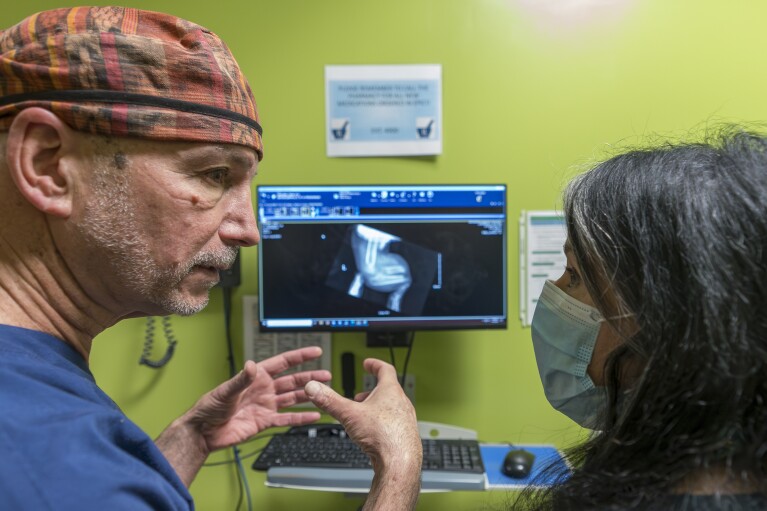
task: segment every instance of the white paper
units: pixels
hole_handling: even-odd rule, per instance
[[[383,65],[325,66],[327,156],[331,157],[348,156],[394,156],[435,155],[442,153],[442,92],[441,65],[435,64],[419,65]]]
[[[530,326],[537,302],[546,280],[556,280],[563,274],[566,263],[566,258],[563,251],[563,246],[566,240],[566,232],[563,215],[556,211],[523,211],[520,220],[520,319],[523,326]]]
[[[258,309],[258,296],[244,295],[243,300],[244,319],[243,352],[245,360],[253,360],[257,362],[286,351],[309,346],[320,346],[323,351],[322,356],[315,360],[307,362],[286,371],[282,374],[290,374],[296,372],[310,370],[331,370],[331,334],[327,332],[292,332],[264,333],[259,330]],[[312,406],[310,403],[302,406]]]

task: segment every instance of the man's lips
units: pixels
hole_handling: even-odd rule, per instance
[[[200,265],[196,265],[192,268],[197,269],[198,269],[206,273],[209,273],[218,275],[219,271],[221,271],[218,267],[212,266]]]

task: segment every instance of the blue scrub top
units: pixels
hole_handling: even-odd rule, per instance
[[[0,325],[0,462],[0,497],[3,509],[26,510],[187,510],[194,509],[192,497],[167,460],[148,436],[124,415],[117,405],[98,387],[85,361],[74,349],[61,340],[37,331]]]

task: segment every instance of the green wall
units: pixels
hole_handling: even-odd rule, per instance
[[[584,433],[547,405],[539,381],[528,333],[518,323],[517,218],[521,210],[556,208],[562,184],[585,165],[624,146],[641,143],[656,134],[678,136],[720,121],[758,122],[767,119],[767,103],[764,98],[767,3],[754,0],[631,0],[595,1],[547,0],[391,0],[383,3],[360,0],[239,0],[220,2],[126,1],[126,5],[170,12],[207,26],[227,40],[255,91],[265,129],[266,156],[257,179],[261,183],[506,183],[509,188],[509,327],[507,331],[418,333],[409,371],[416,375],[416,407],[420,419],[477,429],[481,440],[570,445]],[[443,66],[444,153],[436,158],[329,159],[325,156],[323,67],[327,64],[396,64],[439,63]],[[131,418],[153,435],[227,375],[221,294],[215,289],[209,308],[193,318],[173,318],[179,344],[175,359],[161,372],[138,366],[143,336],[143,320],[128,320],[101,335],[96,341],[91,365],[98,381]],[[264,476],[247,469],[256,509],[356,509],[361,501],[340,495],[263,488]],[[239,493],[232,466],[204,468],[191,488],[200,510],[235,509]],[[423,495],[418,509],[470,509],[503,504],[508,495],[496,492]],[[243,285],[235,292],[234,336],[242,340],[240,296],[257,293],[256,248],[244,250]],[[0,13],[0,26],[8,26],[34,11],[77,3],[34,0],[6,3]],[[334,336],[334,368],[339,375],[339,354],[350,349],[361,356],[389,357],[387,350],[367,350],[361,335]],[[215,454],[210,461],[226,460],[229,453]],[[255,443],[243,447],[244,454],[263,444]]]

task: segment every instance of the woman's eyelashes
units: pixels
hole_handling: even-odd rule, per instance
[[[580,277],[577,271],[574,267],[570,266],[566,266],[565,269],[567,273],[569,278],[568,287],[573,288],[580,284]]]

